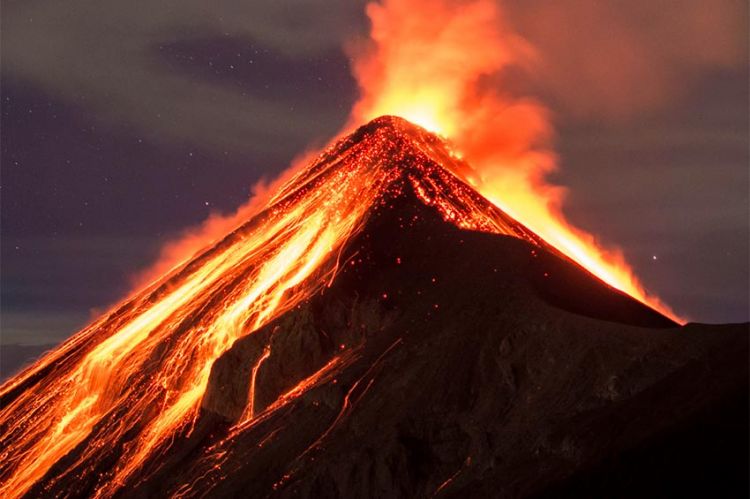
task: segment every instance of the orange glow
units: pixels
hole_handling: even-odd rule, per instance
[[[247,405],[241,419],[246,420],[251,420],[255,414],[255,394],[256,382],[258,371],[263,364],[271,355],[270,343],[269,345],[265,347],[261,356],[253,367],[251,371],[250,387],[249,389]]]
[[[270,204],[267,209],[219,242],[124,303],[56,351],[0,388],[0,395],[6,395],[53,364],[55,372],[43,382],[29,387],[0,411],[0,424],[5,431],[0,440],[0,497],[20,497],[62,457],[93,434],[97,436],[71,468],[89,460],[100,447],[113,446],[126,432],[138,429],[139,438],[124,449],[113,479],[100,485],[97,496],[110,496],[156,448],[195,419],[214,361],[239,338],[254,331],[327,284],[336,268],[336,251],[357,228],[387,179],[356,170],[330,169],[312,178],[301,178],[289,195]],[[169,356],[158,353],[169,344]]]
[[[529,45],[508,27],[495,0],[384,0],[368,4],[367,12],[372,24],[369,44],[354,52],[354,73],[360,86],[362,97],[353,110],[351,124],[357,124],[382,115],[401,116],[449,139],[455,156],[464,158],[474,171],[461,172],[464,178],[487,198],[541,237],[604,281],[673,318],[675,314],[655,296],[648,294],[619,251],[603,247],[594,236],[576,228],[565,219],[562,210],[565,190],[547,182],[545,177],[557,167],[549,146],[553,134],[548,111],[536,101],[498,90],[499,84],[513,66],[532,67],[537,56]]]
[[[212,241],[192,259],[173,268],[35,364],[0,387],[0,396],[7,400],[0,412],[0,497],[22,497],[56,463],[76,448],[76,453],[47,483],[63,480],[70,474],[91,472],[101,450],[115,448],[126,439],[112,473],[98,476],[95,497],[110,497],[152,457],[195,423],[214,362],[238,339],[253,332],[333,282],[343,246],[387,196],[398,196],[408,188],[447,220],[463,228],[504,233],[538,243],[534,237],[458,179],[451,171],[461,169],[440,140],[396,118],[383,118],[357,140],[344,139],[333,145],[306,169],[296,172],[256,215],[223,238]],[[255,363],[248,389],[250,397],[237,428],[249,427],[260,416],[254,408],[255,378],[264,361],[273,353],[267,348]],[[337,365],[333,362],[264,410],[265,414],[296,397]]]
[[[448,150],[442,140],[396,117],[378,119],[355,137],[336,142],[307,168],[294,174],[254,217],[161,278],[156,280],[0,388],[0,397],[7,401],[0,410],[0,496],[13,498],[22,496],[43,477],[47,486],[79,476],[95,475],[95,497],[111,497],[146,464],[195,424],[214,362],[240,338],[252,333],[330,284],[339,269],[341,254],[347,241],[362,227],[370,213],[389,205],[385,201],[409,192],[458,227],[514,236],[540,246],[540,239],[477,193],[455,174],[468,168]],[[231,439],[330,376],[355,353],[350,346],[259,413],[255,407],[255,380],[265,361],[273,355],[269,344],[252,366],[247,406],[227,437]],[[112,472],[101,474],[94,467],[103,449],[121,448]],[[351,386],[342,414],[369,388],[372,379]],[[76,448],[73,459],[60,460]],[[365,375],[374,373],[379,359]]]

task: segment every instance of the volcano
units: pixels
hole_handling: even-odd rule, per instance
[[[119,305],[0,387],[0,492],[3,497],[584,497],[675,496],[679,494],[745,495],[748,477],[748,325],[680,325],[592,275],[478,194],[464,179],[470,167],[454,156],[443,140],[397,117],[380,117],[338,141],[287,182],[258,215]]]

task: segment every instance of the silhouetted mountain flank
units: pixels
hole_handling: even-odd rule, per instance
[[[460,167],[441,149],[440,140],[399,119],[387,117],[373,121],[329,149],[278,198],[279,204],[296,196],[356,156],[358,162],[378,143],[377,174],[390,177],[358,228],[332,258],[336,274],[312,295],[252,333],[239,338],[213,363],[198,418],[157,451],[114,494],[125,497],[313,497],[317,498],[508,497],[607,497],[746,496],[748,480],[748,325],[692,325],[682,326],[597,279],[489,203],[450,172]],[[141,429],[134,426],[112,446],[85,453],[91,440],[84,440],[58,462],[27,493],[27,497],[88,496],[113,474],[120,456]],[[5,397],[8,401],[45,376],[41,374]],[[242,229],[216,246],[234,244]],[[323,267],[310,280],[332,276]],[[169,357],[169,342],[158,353]]]

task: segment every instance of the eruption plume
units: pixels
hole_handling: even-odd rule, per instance
[[[372,24],[369,42],[354,49],[354,72],[363,96],[353,109],[351,121],[354,125],[386,113],[401,116],[449,139],[456,154],[466,159],[474,170],[463,173],[467,180],[492,202],[527,226],[548,242],[606,282],[674,318],[675,314],[655,296],[649,294],[618,251],[601,245],[594,237],[567,221],[562,210],[565,190],[548,182],[545,177],[556,169],[555,157],[549,146],[553,134],[549,111],[534,99],[498,89],[498,83],[514,67],[533,67],[537,55],[529,44],[511,30],[496,0],[385,0],[368,4],[367,12]]]

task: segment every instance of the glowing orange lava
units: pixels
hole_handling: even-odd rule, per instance
[[[270,205],[268,209],[190,262],[126,302],[9,382],[0,389],[0,396],[11,396],[13,391],[31,384],[0,411],[0,497],[21,497],[51,466],[81,443],[93,438],[70,469],[91,458],[101,447],[112,446],[127,432],[138,431],[138,439],[123,449],[114,477],[99,487],[96,495],[110,495],[152,452],[197,416],[213,362],[239,338],[252,332],[301,301],[327,283],[336,268],[335,252],[362,223],[362,218],[388,178],[354,168],[317,172],[313,178],[302,178],[292,193]],[[41,375],[46,375],[43,383],[33,383]]]
[[[354,53],[354,72],[363,95],[353,110],[351,123],[357,124],[382,115],[399,115],[450,140],[455,154],[466,159],[474,170],[462,174],[484,196],[561,251],[604,281],[671,317],[677,318],[670,308],[645,290],[619,251],[603,247],[593,236],[569,224],[562,212],[564,189],[547,183],[546,177],[555,167],[555,159],[549,148],[552,131],[547,110],[535,100],[498,90],[498,83],[513,66],[533,66],[536,55],[531,47],[508,27],[495,0],[384,0],[368,4],[367,12],[372,24],[369,45]]]
[[[309,167],[293,176],[254,218],[130,298],[0,388],[0,429],[0,496],[21,497],[56,465],[53,476],[44,479],[49,484],[87,473],[97,475],[95,497],[111,497],[145,463],[195,423],[215,360],[230,348],[237,339],[254,332],[330,283],[339,266],[339,253],[352,235],[358,231],[371,211],[390,197],[411,189],[425,204],[432,206],[447,220],[463,228],[513,235],[539,245],[539,239],[473,191],[453,173],[465,167],[448,153],[442,141],[396,118],[384,118],[332,146]],[[255,374],[272,352],[270,346],[256,362],[249,385],[249,402],[238,425],[244,428],[260,416],[254,408]],[[93,467],[106,449],[119,449],[114,470],[99,476]],[[312,377],[264,411],[275,409],[316,381]]]

